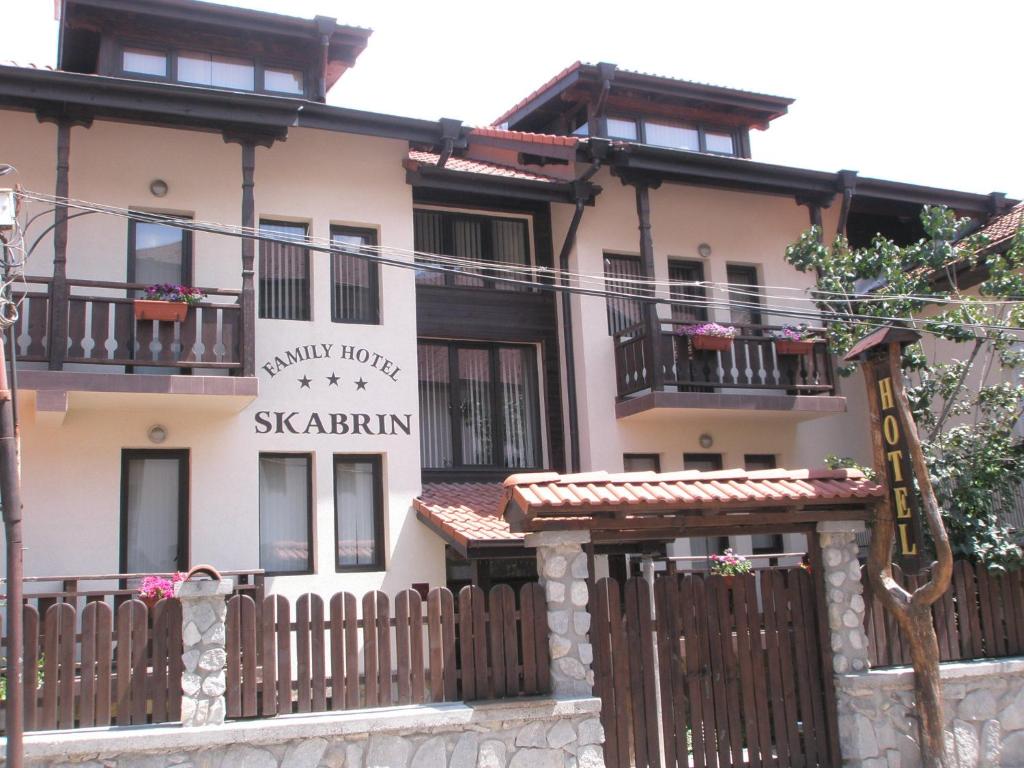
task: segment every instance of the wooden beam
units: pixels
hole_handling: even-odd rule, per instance
[[[53,244],[54,253],[53,264],[53,275],[50,291],[48,357],[49,370],[62,370],[67,350],[69,299],[66,268],[68,235],[68,207],[58,203],[54,211]],[[71,123],[66,120],[57,120],[57,154],[55,196],[59,199],[69,197],[69,167]]]
[[[242,295],[241,299],[242,311],[242,348],[241,359],[243,376],[255,376],[255,340],[256,302],[254,282],[255,240],[246,236],[241,242],[242,273]],[[241,218],[243,228],[255,229],[254,181],[255,159],[255,143],[249,139],[241,143],[242,191]]]
[[[655,261],[651,231],[649,184],[637,184],[635,188],[636,192],[636,206],[640,239],[640,251],[644,275],[653,281],[655,277]],[[648,359],[652,369],[650,373],[651,387],[652,391],[664,389],[664,373],[661,366],[662,337],[656,302],[645,302],[642,306],[642,310],[645,314]],[[651,294],[655,293],[652,287]]]

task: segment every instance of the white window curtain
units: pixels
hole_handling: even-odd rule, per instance
[[[537,467],[540,462],[540,438],[537,428],[539,421],[539,396],[536,379],[535,362],[532,349],[514,348],[501,348],[499,352],[499,372],[503,410],[505,462],[508,467],[520,468]]]
[[[435,344],[419,344],[418,351],[419,387],[421,460],[424,468],[444,468],[452,466],[453,460],[450,395],[449,355],[447,346]]]
[[[382,533],[378,528],[378,505],[380,480],[377,460],[339,458],[335,459],[335,508],[337,539],[336,563],[339,568],[379,566],[383,568],[383,563],[378,562],[379,540]]]
[[[269,573],[290,573],[305,572],[312,569],[309,522],[310,486],[310,458],[306,456],[275,456],[261,455],[259,463],[260,567]]]
[[[457,353],[459,375],[461,423],[462,464],[490,466],[496,463],[493,440],[493,385],[490,366],[490,355],[487,349],[459,349]]]
[[[370,232],[336,231],[331,234],[334,247],[342,247],[348,253],[331,253],[332,321],[371,324],[379,323],[378,296],[378,264],[356,254],[373,255],[365,246],[373,245],[375,238]]]
[[[127,476],[126,543],[127,555],[125,567],[129,573],[167,573],[178,569],[180,506],[180,481],[181,461],[178,457],[148,458],[130,459],[127,463]]]

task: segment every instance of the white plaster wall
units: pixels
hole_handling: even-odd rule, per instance
[[[261,451],[314,453],[314,576],[275,577],[269,587],[289,596],[313,589],[328,592],[343,588],[359,593],[377,587],[393,593],[415,582],[444,583],[443,543],[414,518],[409,503],[420,491],[416,366],[415,299],[412,270],[381,268],[381,326],[335,324],[330,321],[329,259],[325,254],[311,253],[313,316],[309,322],[258,320],[255,334],[260,397],[238,414],[197,398],[72,395],[64,424],[35,419],[31,392],[23,398],[23,470],[26,513],[27,573],[41,575],[117,572],[122,448],[151,448],[145,433],[154,422],[168,426],[167,448],[191,449],[191,559],[227,569],[258,568],[258,455]],[[255,181],[256,217],[307,222],[311,236],[327,239],[332,223],[376,228],[380,244],[409,251],[412,247],[411,193],[401,164],[407,145],[403,142],[294,128],[286,142],[257,150]],[[189,215],[200,221],[241,223],[241,149],[218,135],[98,121],[90,128],[71,129],[70,196],[105,204]],[[383,455],[387,571],[335,574],[334,557],[333,455],[376,454]],[[124,280],[127,266],[127,220],[91,214],[70,222],[67,272],[71,278]],[[260,411],[300,412],[293,423],[305,426],[311,411],[410,415],[410,436],[256,434],[254,414]],[[23,113],[2,112],[0,126],[6,138],[2,161],[18,165],[23,186],[53,192],[56,130]],[[194,236],[194,285],[237,289],[241,287],[240,239],[198,232]],[[402,369],[394,378],[352,360],[307,361],[271,378],[260,366],[276,355],[304,344],[356,345],[381,354]],[[51,274],[52,246],[43,244],[30,267],[35,274]],[[151,180],[165,179],[170,192],[160,200],[149,193]],[[299,390],[298,377],[309,375],[312,387]],[[327,387],[327,375],[338,374],[340,387]],[[366,391],[356,391],[354,380],[366,379]]]

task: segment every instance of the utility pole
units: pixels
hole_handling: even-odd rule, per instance
[[[0,254],[3,258],[4,280],[0,294],[0,503],[6,540],[7,576],[6,598],[7,602],[6,727],[7,734],[6,767],[23,768],[24,692],[23,647],[23,563],[22,508],[18,459],[17,430],[14,414],[14,398],[16,394],[8,384],[6,352],[8,334],[17,316],[15,307],[10,298],[11,253],[3,226],[0,221]],[[14,190],[8,192],[12,218],[16,219]],[[0,176],[10,172],[11,166],[0,166]]]

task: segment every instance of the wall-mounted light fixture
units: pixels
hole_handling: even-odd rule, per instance
[[[149,189],[152,195],[159,198],[162,198],[166,196],[169,190],[167,182],[162,179],[156,179],[151,182]]]
[[[148,430],[147,434],[149,441],[157,445],[164,443],[168,435],[168,431],[166,427],[159,424],[151,426]]]
[[[710,245],[706,243],[699,244],[697,249],[698,253],[701,258],[708,258],[712,255],[712,250]]]
[[[713,437],[707,433],[703,433],[698,438],[700,446],[705,449],[709,449],[714,445]]]

